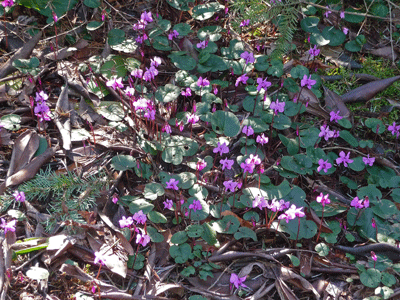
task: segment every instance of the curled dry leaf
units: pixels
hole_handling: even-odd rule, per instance
[[[329,113],[321,107],[319,99],[317,98],[313,92],[308,89],[302,89],[301,94],[299,97],[297,93],[288,92],[290,98],[293,100],[295,96],[297,97],[300,102],[307,106],[306,109],[307,112],[312,114],[316,116],[319,116],[325,119],[329,119]]]
[[[338,95],[334,92],[323,86],[325,97],[325,108],[328,112],[333,111],[335,112],[339,111],[339,115],[351,121],[351,114],[350,112],[342,100],[339,95]]]
[[[378,93],[384,90],[395,82],[400,79],[400,75],[389,78],[381,80],[374,81],[352,90],[349,92],[341,96],[341,98],[345,103],[350,102],[367,101],[371,99]]]

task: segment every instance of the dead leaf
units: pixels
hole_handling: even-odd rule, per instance
[[[71,149],[71,121],[70,117],[71,105],[69,101],[68,94],[68,86],[67,82],[65,86],[62,90],[58,99],[55,110],[57,114],[54,121],[61,134],[63,142],[63,147],[66,151]]]
[[[329,119],[329,113],[326,111],[321,107],[319,99],[317,98],[313,92],[306,88],[303,88],[299,97],[297,93],[288,92],[289,96],[292,100],[296,97],[297,97],[299,101],[305,105],[306,105],[306,111],[314,115],[319,116],[325,119]]]
[[[390,46],[386,46],[388,47],[377,48],[379,49],[374,49],[370,51],[368,51],[368,53],[381,57],[395,61],[396,59],[397,61],[398,56],[397,52]]]
[[[309,277],[311,273],[312,260],[313,254],[309,252],[300,251],[300,271],[305,277]]]
[[[371,99],[378,93],[384,90],[395,82],[400,79],[400,75],[389,78],[381,80],[374,81],[352,90],[349,92],[341,96],[341,99],[346,103],[350,102],[367,101]]]
[[[15,141],[12,154],[9,168],[7,174],[7,178],[23,168],[30,162],[35,153],[39,147],[39,136],[35,131],[31,130],[27,130],[19,136]]]
[[[221,216],[225,216],[230,215],[236,217],[240,223],[240,224],[242,227],[253,228],[252,224],[249,222],[241,218],[233,212],[229,210],[226,210],[221,213]]]
[[[12,145],[14,142],[10,140],[11,134],[5,129],[0,129],[0,145],[9,146],[7,145]]]
[[[350,112],[342,100],[341,97],[334,92],[330,90],[323,85],[324,92],[325,96],[325,108],[328,112],[333,111],[335,112],[339,111],[339,115],[351,121],[351,114]]]

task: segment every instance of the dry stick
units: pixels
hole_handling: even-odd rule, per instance
[[[388,1],[389,11],[390,24],[389,25],[390,40],[391,46],[392,62],[392,66],[395,66],[394,48],[393,44],[392,31],[392,6],[390,2],[391,1]]]
[[[368,18],[365,18],[360,27],[357,33],[357,37],[360,34],[362,29],[366,23],[367,19]],[[374,2],[373,0],[369,6],[368,7],[366,1],[364,0],[364,4],[366,8],[366,13],[364,14],[367,14],[371,6]]]

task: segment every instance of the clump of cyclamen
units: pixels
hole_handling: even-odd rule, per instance
[[[49,121],[51,120],[50,113],[50,109],[47,103],[47,101],[49,97],[44,91],[39,91],[41,92],[36,92],[36,98],[35,96],[36,105],[34,109],[34,113],[38,118],[40,123],[41,122],[45,121]]]

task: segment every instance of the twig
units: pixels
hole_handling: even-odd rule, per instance
[[[389,11],[390,24],[389,24],[390,42],[391,46],[392,62],[392,66],[395,66],[395,58],[393,42],[392,33],[392,6],[390,2],[391,1],[388,1]]]

